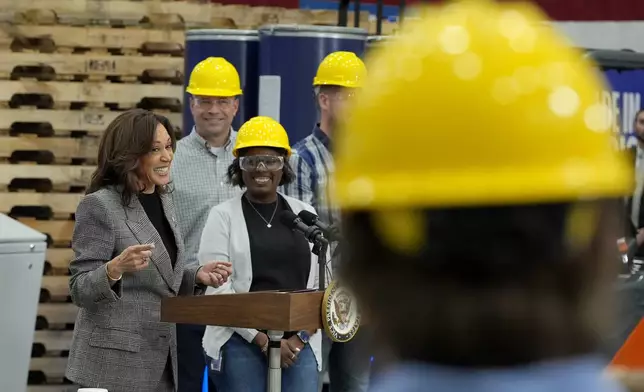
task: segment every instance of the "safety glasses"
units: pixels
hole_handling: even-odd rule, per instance
[[[254,155],[252,156],[248,156],[240,157],[239,160],[241,169],[245,171],[257,171],[261,168],[267,171],[277,171],[282,169],[284,165],[284,159],[282,156],[262,155]]]

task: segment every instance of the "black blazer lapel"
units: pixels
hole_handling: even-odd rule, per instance
[[[127,218],[126,223],[140,244],[147,244],[152,243],[156,246],[152,251],[151,261],[156,267],[163,279],[171,290],[176,293],[175,286],[175,276],[170,257],[159,234],[147,216],[142,206],[137,198],[133,197],[129,207],[125,209]]]

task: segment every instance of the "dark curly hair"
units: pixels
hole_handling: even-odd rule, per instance
[[[98,151],[98,165],[91,179],[86,195],[108,186],[117,186],[121,191],[122,204],[128,207],[133,196],[137,195],[141,190],[138,184],[138,177],[136,172],[140,163],[140,158],[146,155],[150,150],[153,144],[157,126],[161,124],[166,128],[171,138],[173,152],[176,148],[175,129],[169,120],[165,117],[147,110],[139,109],[131,109],[117,116],[107,127],[100,140]],[[171,191],[170,186],[158,187],[157,192],[163,193]]]
[[[227,179],[230,184],[234,186],[238,186],[243,189],[246,187],[243,181],[242,174],[241,175],[242,170],[240,166],[239,158],[236,158],[228,168],[227,171]],[[295,173],[290,164],[285,150],[280,148],[275,148],[284,159],[284,165],[282,169],[282,177],[279,186],[287,185],[293,182],[296,177]],[[247,148],[238,150],[239,157],[243,157],[246,154]]]

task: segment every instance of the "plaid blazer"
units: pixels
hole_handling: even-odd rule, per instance
[[[71,263],[70,293],[73,301],[80,309],[76,320],[66,373],[67,378],[82,386],[107,388],[110,392],[154,392],[160,381],[169,356],[172,363],[173,379],[177,381],[176,325],[160,322],[160,307],[162,298],[183,295],[202,294],[195,286],[195,277],[198,266],[186,267],[184,245],[177,227],[174,209],[170,196],[161,195],[165,214],[174,232],[178,250],[177,260],[174,269],[160,236],[148,218],[136,196],[127,208],[122,205],[119,192],[114,188],[104,188],[83,198],[78,206],[72,242],[74,257]],[[104,265],[131,245],[155,243],[149,265],[145,270],[124,274],[120,282],[110,288]]]

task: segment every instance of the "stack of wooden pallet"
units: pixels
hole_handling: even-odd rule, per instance
[[[76,310],[68,297],[68,264],[73,252],[69,248],[74,225],[73,214],[94,169],[98,138],[108,123],[118,115],[120,110],[137,106],[165,112],[177,126],[181,124],[184,31],[187,26],[209,26],[211,5],[178,1],[173,2],[69,0],[0,0],[0,90],[0,212],[6,213],[47,235],[49,240],[29,378],[29,392],[53,392],[76,390],[63,379]]]
[[[334,24],[336,13],[276,9],[267,7],[225,6],[215,4],[185,1],[67,0],[0,0],[0,212],[6,213],[47,235],[49,247],[42,285],[29,380],[29,392],[76,391],[64,378],[66,359],[77,309],[69,300],[68,283],[68,265],[73,253],[69,247],[74,226],[73,215],[94,168],[99,137],[107,125],[125,108],[140,107],[164,112],[177,127],[181,125],[184,38],[186,28],[216,27],[252,28],[265,23],[289,23]]]

